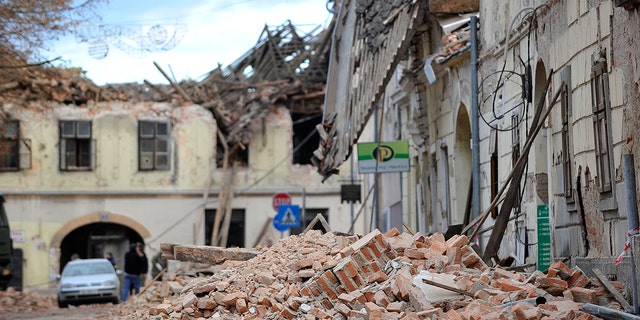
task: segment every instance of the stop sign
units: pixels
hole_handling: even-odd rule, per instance
[[[287,193],[278,193],[274,195],[272,199],[272,203],[274,210],[278,211],[278,206],[283,205],[289,205],[292,203],[291,196]]]

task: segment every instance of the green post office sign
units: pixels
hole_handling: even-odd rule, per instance
[[[408,141],[397,141],[393,142],[383,142],[357,143],[358,162],[359,174],[371,173],[396,172],[404,172],[409,171],[409,146]]]

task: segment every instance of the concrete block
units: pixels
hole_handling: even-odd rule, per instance
[[[455,275],[449,274],[444,274],[432,273],[426,270],[421,270],[420,273],[413,278],[413,285],[420,289],[426,302],[432,304],[436,304],[441,302],[459,300],[463,298],[463,295],[444,289],[426,284],[421,279],[425,279],[433,281],[456,288],[455,279]]]

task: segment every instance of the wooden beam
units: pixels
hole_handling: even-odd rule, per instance
[[[264,224],[262,229],[253,246],[254,247],[255,247],[259,244],[266,234],[273,222],[273,217],[269,217],[265,224]]]
[[[161,73],[169,82],[174,89],[187,101],[191,103],[193,103],[193,101],[182,88],[171,79],[158,64],[155,61],[153,62],[156,67]]]
[[[545,118],[549,115],[559,96],[562,91],[562,84],[551,101],[543,117],[536,115],[534,118],[535,129],[530,134],[526,142],[519,159],[514,166],[515,172],[513,178],[509,184],[509,190],[496,220],[491,234],[486,246],[483,256],[483,260],[487,262],[497,254],[508,223],[509,219],[515,199],[515,195],[519,189],[520,181],[528,159],[528,155],[538,133],[544,125]],[[479,224],[475,231],[468,239],[473,239],[479,229]],[[538,109],[542,109],[543,104],[541,99],[541,104]],[[551,70],[550,77],[553,74]]]
[[[311,221],[304,231],[303,233],[305,233],[313,228],[317,222],[320,222],[325,230],[327,232],[331,232],[331,229],[324,217],[321,213],[318,213],[315,218]]]
[[[621,305],[626,311],[633,310],[633,308],[627,301],[624,297],[615,287],[609,280],[602,272],[602,271],[597,268],[592,268],[592,270],[598,279],[603,285],[613,296]]]
[[[465,295],[470,297],[474,297],[475,296],[471,293],[467,291],[461,290],[461,289],[442,284],[437,282],[425,279],[422,279],[423,282],[427,284],[441,288],[447,290],[457,293]]]
[[[238,261],[246,261],[260,254],[262,252],[251,249],[243,248],[227,248],[211,246],[179,245],[177,244],[161,244],[161,248],[171,248],[173,249],[172,255],[173,259],[186,262],[190,262],[212,264],[219,264],[227,260]],[[165,255],[164,249],[163,250],[163,258],[171,255]]]

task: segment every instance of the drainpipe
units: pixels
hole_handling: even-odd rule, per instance
[[[625,187],[625,199],[627,206],[627,220],[629,231],[630,242],[633,243],[631,237],[636,234],[639,226],[639,221],[637,205],[636,184],[635,180],[636,178],[635,172],[634,159],[632,154],[623,154],[622,161],[623,159],[623,164]],[[637,279],[634,255],[634,248],[632,248],[631,253],[632,288],[634,313],[639,315]]]
[[[471,16],[470,21],[471,35],[470,33],[471,51],[471,121],[472,149],[472,210],[473,218],[480,216],[480,170],[479,147],[479,117],[478,94],[478,85],[477,62],[478,58],[477,33],[477,16]]]

